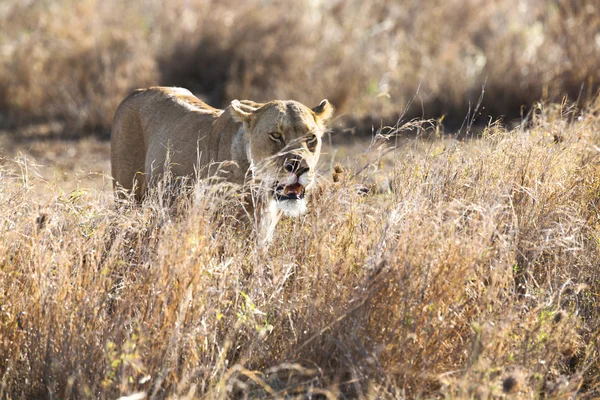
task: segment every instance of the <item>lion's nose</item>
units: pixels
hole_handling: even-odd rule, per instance
[[[296,171],[296,175],[299,177],[303,175],[305,173],[309,171],[309,168],[305,167],[301,167]]]
[[[285,164],[285,170],[290,173],[295,173],[298,177],[305,173],[309,171],[309,168],[305,166],[303,160],[294,159],[289,161]]]

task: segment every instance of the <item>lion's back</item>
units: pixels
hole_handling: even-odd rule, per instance
[[[163,87],[153,87],[146,89],[137,89],[122,101],[116,111],[111,134],[111,162],[112,174],[116,184],[130,190],[137,184],[136,196],[140,197],[144,190],[143,186],[151,173],[161,170],[167,156],[167,148],[171,153],[172,161],[178,171],[173,171],[177,175],[189,175],[193,169],[198,146],[209,148],[208,139],[213,123],[224,112],[203,102],[186,89]],[[135,179],[144,174],[145,180]],[[206,137],[205,143],[200,143]]]

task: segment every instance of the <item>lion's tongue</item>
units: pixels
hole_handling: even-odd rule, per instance
[[[301,195],[303,190],[303,186],[302,185],[298,183],[293,183],[295,184],[288,185],[284,187],[284,195],[288,196],[291,195],[295,195],[299,196]]]

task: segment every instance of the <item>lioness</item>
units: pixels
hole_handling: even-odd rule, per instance
[[[295,101],[272,101],[264,104],[235,100],[224,110],[214,108],[201,101],[186,89],[171,87],[152,87],[137,90],[124,99],[116,111],[111,133],[111,165],[115,188],[121,187],[134,193],[138,200],[142,199],[147,189],[163,173],[167,157],[173,176],[192,176],[199,170],[204,177],[215,173],[217,163],[233,161],[217,169],[230,182],[243,184],[248,176],[258,183],[270,200],[262,203],[259,213],[262,242],[269,241],[281,213],[296,217],[306,211],[305,190],[314,182],[314,172],[320,153],[322,136],[325,129],[325,122],[332,116],[333,108],[326,99],[311,109]]]

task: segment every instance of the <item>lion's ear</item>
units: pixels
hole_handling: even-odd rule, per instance
[[[255,111],[255,108],[246,104],[242,103],[236,99],[231,102],[231,112],[233,119],[241,123],[250,124],[253,117],[253,111]]]
[[[326,121],[332,117],[334,110],[334,108],[327,99],[323,99],[320,104],[312,109],[313,112],[319,121],[325,122]]]

